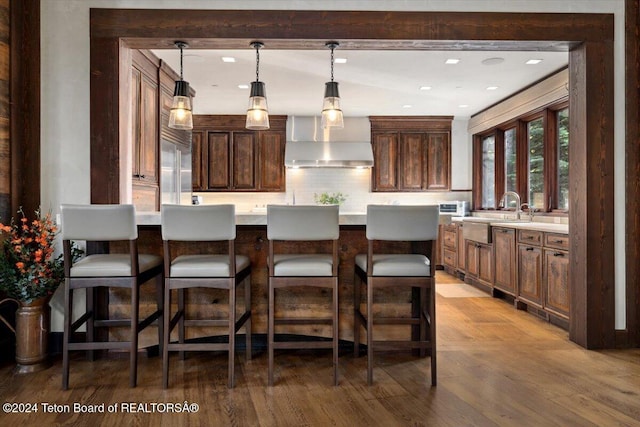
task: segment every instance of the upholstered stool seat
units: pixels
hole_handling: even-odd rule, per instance
[[[76,262],[70,270],[70,277],[100,277],[105,276],[122,277],[129,276],[131,271],[131,260],[129,254],[97,254],[90,255]],[[138,257],[139,272],[143,272],[162,265],[162,257],[157,255],[141,254]]]
[[[268,343],[268,384],[273,386],[274,356],[274,349],[308,349],[331,348],[333,352],[333,370],[334,384],[338,385],[338,266],[337,245],[339,234],[339,221],[338,206],[282,206],[268,205],[267,210],[267,235],[269,242],[268,268],[269,272]],[[297,286],[328,288],[332,290],[331,316],[306,318],[289,316],[276,315],[276,289]],[[275,325],[320,325],[329,324],[332,328],[331,342],[305,339],[287,340],[275,338]],[[296,243],[312,242],[317,243],[321,241],[330,241],[332,246],[331,253],[282,253],[276,250],[276,242],[298,247]]]
[[[368,205],[367,210],[367,220],[366,233],[368,241],[368,249],[366,254],[357,254],[355,260],[354,299],[354,355],[359,357],[360,337],[360,327],[366,328],[367,362],[367,382],[370,386],[373,381],[373,354],[376,349],[395,350],[419,349],[422,356],[429,350],[431,359],[431,384],[435,386],[437,382],[436,369],[436,347],[435,272],[431,265],[430,259],[435,253],[435,244],[438,233],[439,212],[437,206]],[[373,309],[374,289],[383,287],[392,289],[399,288],[412,288],[412,306],[410,317],[383,317],[383,308],[377,309],[375,319]],[[375,324],[384,325],[411,325],[411,339],[387,341],[383,340],[374,340],[374,328]],[[374,253],[375,241],[410,242],[410,253]],[[363,282],[366,288],[366,314],[361,311],[361,286]]]
[[[169,351],[178,351],[182,359],[185,351],[228,351],[228,388],[234,387],[235,377],[235,342],[237,331],[245,327],[246,357],[250,361],[252,353],[250,260],[247,256],[235,254],[235,244],[236,230],[234,205],[163,205],[161,209],[163,242],[165,261],[165,324],[163,360],[163,387],[167,389],[169,381]],[[205,319],[188,317],[185,305],[185,292],[194,288],[221,289],[228,293],[228,316],[224,318],[209,318]],[[228,342],[185,342],[185,327],[215,327],[227,327]],[[244,312],[238,316],[236,312],[236,301],[237,287],[244,282]],[[206,245],[212,242],[226,242],[226,253],[209,253],[214,249],[207,249]],[[171,317],[171,290],[177,290],[177,312]],[[175,244],[179,244],[183,251],[187,247],[194,252],[175,256]],[[170,333],[177,326],[178,332],[178,342],[170,342]]]

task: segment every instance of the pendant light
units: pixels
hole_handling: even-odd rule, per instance
[[[332,41],[325,44],[331,51],[331,81],[326,83],[325,92],[322,110],[322,118],[321,122],[323,128],[344,128],[343,114],[340,105],[340,100],[338,88],[338,82],[334,82],[334,49],[339,46],[339,42]]]
[[[249,106],[247,111],[246,124],[246,129],[257,130],[265,130],[270,128],[265,88],[265,84],[259,80],[259,49],[264,46],[262,42],[255,41],[250,44],[256,51],[256,81],[251,83],[251,89],[249,101]]]
[[[180,50],[180,80],[175,81],[175,87],[173,100],[170,112],[169,122],[168,126],[173,129],[186,130],[191,130],[193,126],[191,103],[189,93],[189,83],[183,80],[183,49],[188,47],[187,42],[177,41],[174,43]]]

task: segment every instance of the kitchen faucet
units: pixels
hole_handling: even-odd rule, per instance
[[[521,204],[521,198],[519,194],[517,192],[513,191],[506,191],[503,195],[501,199],[501,203],[502,207],[506,207],[506,203],[507,197],[508,196],[510,195],[514,197],[516,202],[516,217],[519,221],[520,219],[521,213],[523,213],[522,208],[523,204]],[[529,205],[525,203],[525,205],[527,205],[528,206]]]

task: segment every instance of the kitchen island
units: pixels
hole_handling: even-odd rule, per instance
[[[235,243],[236,253],[249,256],[252,268],[251,276],[253,332],[259,336],[267,333],[268,281],[267,261],[268,247],[266,224],[267,220],[266,213],[251,212],[236,214],[237,232]],[[339,263],[339,340],[353,341],[353,304],[354,260],[356,255],[367,251],[366,229],[366,215],[361,213],[340,214]],[[293,288],[278,291],[278,314],[311,317],[330,312],[330,302],[325,289]],[[186,300],[190,316],[225,316],[227,312],[227,292],[208,289],[194,289],[189,291]],[[137,214],[139,229],[139,252],[162,255],[162,242],[160,226],[160,214],[155,212]],[[412,295],[410,290],[386,290],[376,291],[376,301],[384,302],[385,312],[392,316],[410,315]],[[109,290],[109,316],[113,318],[124,317],[129,310],[129,292],[114,288]],[[281,327],[279,332],[321,337],[331,337],[330,325],[292,325]],[[185,254],[205,248],[222,251],[226,250],[226,243],[195,242],[193,243],[176,243],[172,250],[175,255]],[[410,326],[387,326],[376,339],[406,339],[411,333]],[[155,303],[152,285],[144,285],[141,289],[141,316],[152,310]],[[224,328],[203,328],[199,331],[187,331],[187,339],[227,334]],[[153,327],[140,333],[141,347],[157,344],[157,334]],[[384,248],[390,252],[400,252],[412,250],[409,242],[387,242]],[[301,251],[312,253],[320,250],[325,242],[303,242]],[[121,252],[126,252],[128,246],[113,243],[112,249]],[[126,330],[114,332],[119,340],[125,338]],[[264,340],[256,339],[256,346],[264,345]],[[237,303],[244,304],[241,291]]]

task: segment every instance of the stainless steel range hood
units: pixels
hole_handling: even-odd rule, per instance
[[[373,155],[370,141],[370,124],[367,118],[361,118],[345,117],[345,129],[331,130],[320,128],[320,118],[313,117],[290,116],[287,121],[287,140],[285,148],[285,166],[291,168],[311,168],[315,167],[328,168],[369,168],[373,166]]]
[[[373,166],[373,157],[371,144],[368,142],[287,142],[285,150],[285,166],[292,168],[302,168],[319,167],[328,168],[332,167],[339,168],[369,168]]]

